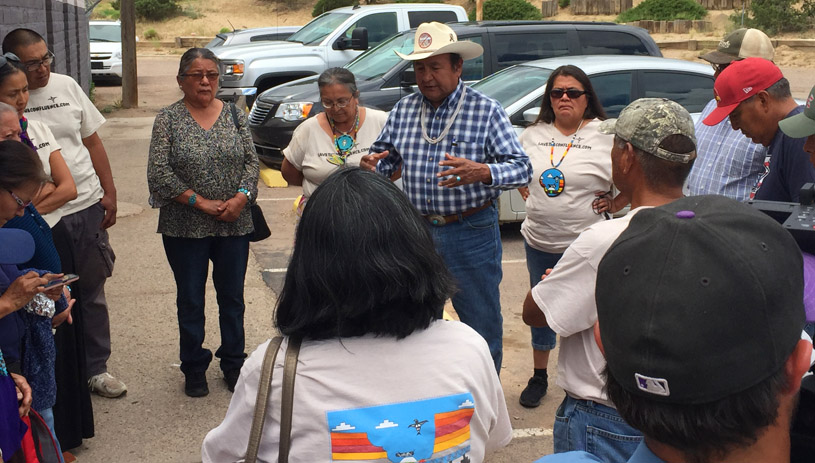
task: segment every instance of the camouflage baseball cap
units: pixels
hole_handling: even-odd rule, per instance
[[[793,138],[804,138],[815,134],[815,87],[813,87],[805,103],[805,107],[803,112],[787,118],[779,122],[780,129],[787,135]]]
[[[696,158],[695,150],[688,153],[674,153],[664,149],[659,146],[666,137],[673,135],[684,135],[696,143],[694,124],[689,112],[676,102],[662,98],[642,98],[633,102],[624,108],[617,119],[609,119],[600,124],[599,131],[606,134],[614,134],[627,141],[636,147],[655,156],[672,162],[687,163]]]

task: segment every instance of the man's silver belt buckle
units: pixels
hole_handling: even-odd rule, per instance
[[[431,215],[426,216],[427,219],[432,225],[437,226],[442,226],[446,225],[446,221],[443,215],[433,214]]]

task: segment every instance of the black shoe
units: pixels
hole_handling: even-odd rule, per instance
[[[546,377],[534,376],[529,379],[527,387],[522,392],[519,399],[520,404],[525,407],[532,408],[538,407],[543,397],[546,395],[548,387],[548,381]]]
[[[224,371],[224,379],[230,392],[234,392],[234,389],[240,375],[240,369],[233,369],[235,370]]]
[[[208,395],[209,392],[205,372],[192,372],[194,373],[185,374],[185,394],[191,397],[202,397]]]

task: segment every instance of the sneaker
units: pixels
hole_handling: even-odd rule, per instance
[[[532,408],[538,407],[543,397],[546,395],[548,387],[548,379],[545,377],[534,376],[529,379],[527,387],[522,392],[519,399],[520,404],[525,407]]]
[[[240,375],[240,369],[233,369],[235,370],[224,371],[224,379],[230,392],[234,392],[234,389]]]
[[[88,385],[91,392],[94,392],[101,396],[109,398],[116,398],[121,396],[127,392],[127,388],[125,384],[108,373],[106,372],[92,377],[88,380]]]
[[[208,395],[209,391],[205,372],[193,372],[185,375],[185,394],[191,397],[202,397]]]

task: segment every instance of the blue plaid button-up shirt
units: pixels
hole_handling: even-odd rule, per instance
[[[688,194],[693,196],[711,194],[722,195],[740,201],[748,201],[751,190],[765,170],[763,164],[768,151],[767,147],[754,143],[739,130],[732,130],[729,118],[725,118],[721,123],[714,126],[705,126],[702,122],[716,107],[716,100],[711,100],[704,109],[700,118],[694,126],[697,140],[697,157],[687,180]]]
[[[420,92],[406,96],[395,105],[378,139],[370,148],[371,154],[389,150],[389,155],[378,162],[376,171],[389,177],[402,165],[403,190],[422,215],[438,214],[443,215],[458,214],[497,198],[503,189],[513,189],[528,185],[532,172],[532,167],[505,112],[498,102],[468,87],[462,108],[446,137],[434,146],[423,139],[420,118],[423,104],[427,107],[427,136],[437,138],[449,121],[461,97],[464,84],[460,80],[457,87],[435,110]],[[492,176],[492,184],[476,183],[449,188],[438,186],[437,172],[450,168],[439,166],[439,162],[445,159],[445,153],[487,164]]]

